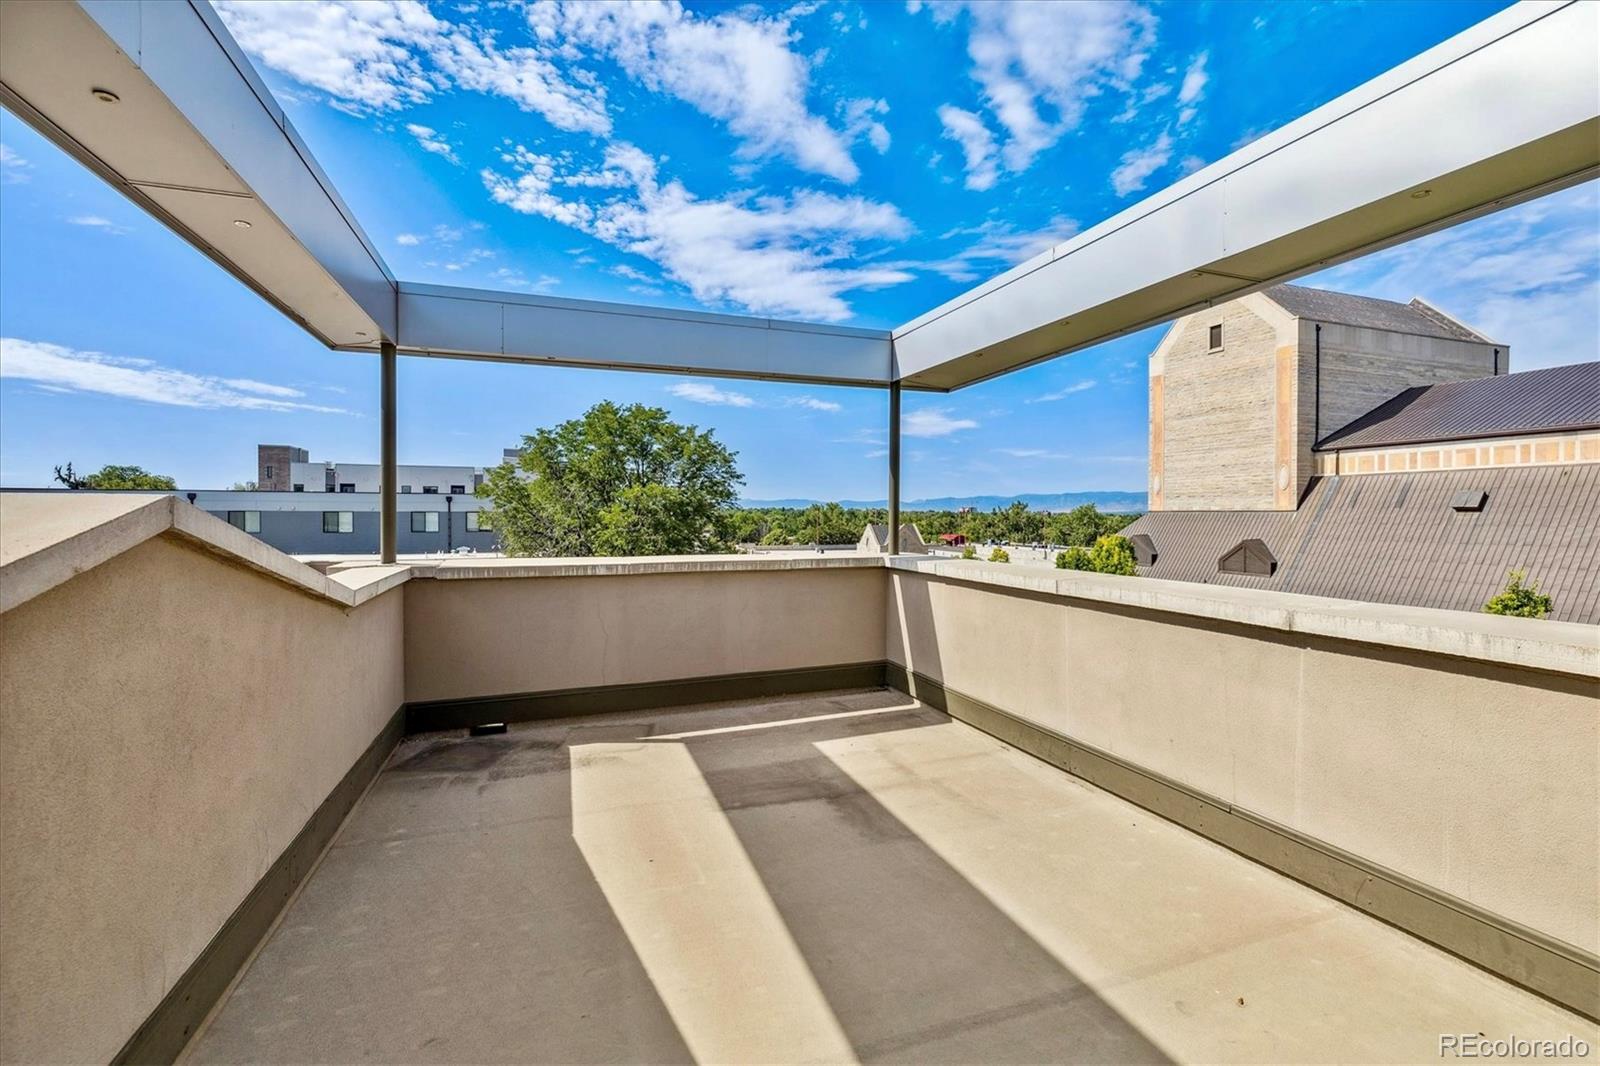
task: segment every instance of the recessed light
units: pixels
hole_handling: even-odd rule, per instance
[[[91,95],[101,102],[106,103],[115,103],[119,102],[120,98],[116,93],[108,89],[99,87],[91,88]]]
[[[233,219],[233,225],[239,228],[244,229],[251,228],[251,224],[248,220],[242,219]]]
[[[1410,194],[1412,199],[1422,200],[1426,198],[1431,194],[1431,190],[1426,188],[1422,189],[1419,189]]]

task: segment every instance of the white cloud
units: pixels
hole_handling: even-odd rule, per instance
[[[922,438],[942,437],[964,430],[977,428],[979,423],[971,419],[952,417],[948,408],[927,408],[908,413],[902,420],[901,432],[904,436]]]
[[[398,245],[410,247],[419,245],[423,239],[421,236],[413,233],[403,233],[398,235],[395,239]]]
[[[491,36],[441,19],[416,0],[301,0],[295,3],[265,3],[246,0],[213,0],[214,6],[242,48],[270,68],[326,94],[334,106],[356,113],[396,110],[426,102],[437,93],[454,87],[505,97],[524,110],[538,113],[558,129],[605,135],[611,130],[603,88],[564,75],[544,49],[524,47],[499,48]]]
[[[604,136],[611,132],[611,121],[605,107],[605,91],[581,70],[569,77],[560,70],[551,55],[539,47],[498,48],[490,36],[474,37],[459,29],[443,37],[429,52],[439,71],[453,79],[462,88],[507,98],[525,111],[536,112],[558,129]]]
[[[498,283],[510,288],[536,292],[547,292],[560,284],[561,278],[548,274],[542,274],[530,280],[523,271],[513,268],[501,267],[491,272],[490,276]]]
[[[460,166],[461,162],[452,145],[432,128],[415,123],[406,125],[406,130],[414,136],[418,143],[425,151],[439,155],[455,165]]]
[[[898,267],[861,264],[855,253],[858,241],[901,238],[910,232],[910,225],[894,206],[865,199],[800,190],[788,196],[761,196],[740,192],[710,201],[698,198],[677,181],[659,182],[656,160],[634,146],[618,142],[608,148],[603,169],[615,175],[616,193],[597,203],[567,195],[564,187],[589,184],[588,175],[567,175],[557,168],[560,160],[517,146],[503,157],[520,173],[509,177],[487,169],[482,176],[492,198],[517,211],[541,216],[584,231],[611,245],[654,262],[703,303],[732,303],[761,314],[793,314],[836,321],[850,315],[843,293],[904,283],[914,275]]]
[[[755,400],[746,394],[720,388],[712,384],[701,382],[681,382],[669,386],[667,391],[677,397],[691,402],[710,405],[746,408],[756,406]]]
[[[998,179],[998,155],[994,136],[980,117],[974,113],[946,104],[937,110],[943,128],[943,136],[958,143],[963,151],[966,175],[965,186],[978,192],[991,188]]]
[[[1591,182],[1382,251],[1302,280],[1306,284],[1404,302],[1416,295],[1510,348],[1513,372],[1594,360],[1600,356],[1600,240],[1600,184]]]
[[[1008,171],[1019,172],[1081,122],[1089,100],[1106,92],[1131,92],[1154,41],[1156,19],[1147,9],[1129,0],[1082,0],[1073,3],[1037,0],[1004,3],[981,1],[929,5],[937,21],[951,22],[964,12],[968,23],[968,53],[987,108],[1008,136],[1000,154]]]
[[[9,337],[0,339],[0,377],[29,381],[53,391],[101,394],[159,404],[195,408],[233,408],[278,411],[301,411],[323,413],[345,413],[341,409],[300,402],[301,390],[247,379],[203,376],[161,366],[149,360],[122,358],[48,343]]]
[[[1059,401],[1071,395],[1089,390],[1097,386],[1097,381],[1093,379],[1087,379],[1069,385],[1057,390],[1051,391],[1032,398],[1028,398],[1025,402],[1031,403]]]
[[[807,171],[854,183],[860,173],[850,154],[850,140],[858,133],[887,148],[887,132],[870,116],[882,101],[867,101],[868,109],[846,107],[847,133],[836,129],[808,108],[810,61],[795,49],[796,38],[787,15],[763,16],[752,8],[702,17],[686,10],[681,3],[656,1],[633,4],[574,3],[538,4],[529,9],[529,21],[537,36],[583,46],[611,59],[650,91],[668,93],[722,123],[743,142],[742,153],[750,157],[782,156]]]
[[[255,3],[244,0],[214,0],[213,5],[240,46],[270,67],[330,96],[338,104],[350,110],[386,110],[426,101],[440,85],[426,73],[419,51],[438,41],[447,27],[422,4],[408,0],[372,0],[366,4],[311,0],[299,3]]]
[[[452,272],[459,272],[472,267],[484,260],[494,258],[495,253],[487,249],[481,248],[472,248],[444,260],[433,260],[426,263],[427,266],[440,268]]]
[[[996,266],[1006,268],[1031,258],[1074,236],[1080,230],[1077,221],[1057,215],[1044,229],[1018,233],[1010,223],[992,220],[976,226],[950,231],[942,236],[976,236],[978,240],[950,256],[920,265],[955,281],[967,282],[995,272]]]
[[[1185,105],[1197,103],[1201,100],[1209,78],[1206,68],[1210,52],[1201,52],[1192,61],[1186,72],[1178,94],[1178,102]]]
[[[889,105],[885,99],[859,98],[845,101],[840,108],[846,121],[846,133],[851,141],[863,135],[876,152],[881,155],[887,152],[891,144],[891,134],[880,119],[889,113]]]
[[[111,235],[123,235],[130,232],[129,228],[113,222],[101,216],[93,215],[80,215],[67,218],[68,224],[89,228],[98,229]]]
[[[842,411],[842,405],[836,402],[823,400],[810,396],[801,396],[792,398],[786,401],[786,406],[793,406],[826,413],[837,413]]]
[[[842,410],[841,404],[807,395],[787,398],[776,403],[762,403],[747,394],[722,388],[707,382],[690,381],[672,384],[667,391],[678,398],[701,404],[744,408],[761,407],[796,407],[821,412],[836,413]]]
[[[13,150],[10,146],[0,143],[0,184],[20,184],[30,180],[32,164]]]
[[[1122,156],[1120,164],[1112,172],[1111,181],[1116,194],[1124,197],[1145,187],[1150,176],[1169,162],[1172,154],[1172,137],[1164,131],[1155,141],[1144,147],[1131,150]]]

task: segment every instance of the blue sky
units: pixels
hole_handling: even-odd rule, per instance
[[[1490,15],[1499,3],[1275,4],[913,3],[706,5],[233,3],[218,7],[396,274],[414,280],[892,327]],[[296,443],[320,458],[373,461],[377,453],[376,360],[327,351],[7,113],[0,124],[0,483],[44,484],[54,463],[134,462],[206,488],[253,476],[256,442]],[[656,403],[717,433],[739,452],[749,498],[881,496],[884,400],[881,392],[414,359],[401,360],[401,461],[485,464],[531,429],[574,416],[599,399]],[[906,397],[906,496],[1143,488],[1146,447],[1145,358],[1161,332],[1154,329],[949,395]],[[1403,300],[1420,294],[1511,345],[1517,370],[1593,358],[1600,329],[1600,223],[1592,184],[1327,272],[1311,282]]]

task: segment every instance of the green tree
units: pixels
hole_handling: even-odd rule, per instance
[[[82,476],[77,475],[70,460],[64,467],[55,466],[55,480],[70,489],[172,491],[177,489],[176,481],[168,476],[151,473],[138,466],[126,465],[106,465],[96,472]]]
[[[1137,575],[1136,557],[1130,541],[1126,538],[1119,535],[1112,534],[1099,537],[1088,553],[1091,569],[1100,573],[1133,576]]]
[[[234,483],[231,488],[231,491],[258,491],[258,483],[252,480],[250,481],[243,481]]]
[[[1081,546],[1073,546],[1056,554],[1055,563],[1056,568],[1080,571],[1089,571],[1093,569],[1088,549]]]
[[[1114,531],[1108,527],[1113,516],[1102,514],[1093,503],[1085,503],[1069,511],[1050,515],[1046,522],[1045,531],[1048,542],[1071,546],[1089,547],[1103,534]]]
[[[1030,543],[1041,539],[1046,516],[1043,512],[1032,511],[1023,501],[1018,500],[993,512],[992,522],[994,531],[999,537],[1017,543]]]
[[[976,559],[977,555],[975,546],[968,544],[963,547],[960,557],[965,560],[969,560]]]
[[[799,543],[823,545],[853,544],[860,540],[866,521],[853,517],[860,512],[846,511],[837,501],[824,504],[813,504],[800,514],[796,537]]]
[[[519,457],[490,470],[477,494],[491,503],[492,521],[507,554],[531,556],[610,556],[720,552],[729,550],[730,516],[742,478],[735,465],[736,454],[716,440],[713,432],[672,422],[664,409],[639,405],[620,406],[608,401],[593,406],[580,418],[525,436]]]
[[[998,563],[1010,563],[1009,553],[1003,548],[999,547],[995,547],[992,551],[988,561]]]
[[[1552,598],[1539,592],[1537,582],[1526,583],[1526,570],[1511,570],[1507,576],[1507,582],[1502,590],[1485,603],[1483,611],[1490,614],[1530,618],[1543,618],[1553,609]]]

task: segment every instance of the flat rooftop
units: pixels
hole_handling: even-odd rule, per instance
[[[189,1061],[649,1062],[1416,1061],[1437,1059],[1440,1033],[1592,1034],[1592,1023],[1027,755],[894,690],[871,689],[517,724],[505,735],[422,734],[403,740],[264,945],[189,1049]]]

